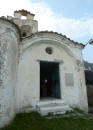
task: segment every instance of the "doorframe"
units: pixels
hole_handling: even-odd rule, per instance
[[[58,100],[61,100],[62,98],[63,93],[62,95],[63,92],[62,89],[62,80],[61,82],[62,78],[62,73],[61,74],[60,72],[62,72],[61,70],[63,70],[61,68],[63,67],[61,67],[64,62],[61,60],[53,60],[55,61],[51,60],[53,61],[41,60],[37,60],[39,63],[39,101],[41,101],[40,96],[40,62],[47,62],[58,63],[59,69],[59,79],[60,89],[60,99],[58,99]],[[57,98],[53,99],[56,100],[57,100],[57,99]],[[50,100],[51,100],[51,99],[50,98]]]

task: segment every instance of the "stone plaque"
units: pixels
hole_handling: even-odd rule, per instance
[[[65,82],[66,86],[74,86],[74,78],[73,73],[65,73]]]

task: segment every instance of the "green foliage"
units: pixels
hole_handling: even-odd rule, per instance
[[[83,114],[86,113],[82,110],[78,108],[73,108],[73,112],[72,110],[73,113],[78,112]]]
[[[9,123],[11,124],[9,125],[5,128],[1,129],[2,130],[93,130],[93,120],[87,120],[79,118],[79,117],[75,119],[72,117],[65,118],[61,119],[62,118],[58,119],[60,118],[52,119],[47,119],[43,116],[42,116],[36,112],[33,112],[29,113],[25,113],[17,114],[17,115],[13,122]]]

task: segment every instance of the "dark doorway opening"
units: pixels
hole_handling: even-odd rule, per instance
[[[59,69],[59,63],[49,62],[40,62],[40,99],[48,99],[57,98],[61,98],[60,89],[60,84]]]

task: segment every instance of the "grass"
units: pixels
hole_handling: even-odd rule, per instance
[[[76,118],[76,119],[72,117],[60,119],[59,118],[55,119],[47,119],[43,116],[42,116],[36,112],[33,112],[29,113],[25,113],[17,114],[17,115],[13,121],[14,122],[9,123],[11,124],[6,127],[2,129],[0,129],[1,130],[93,130],[93,120],[88,120],[82,119],[79,117]]]

